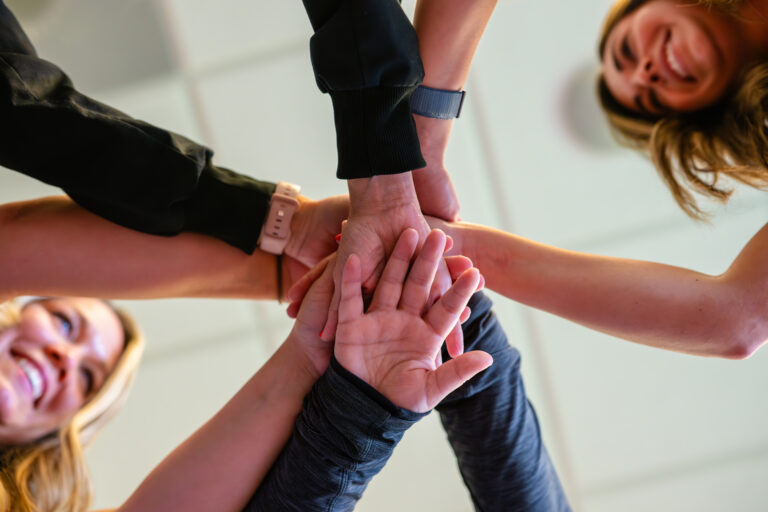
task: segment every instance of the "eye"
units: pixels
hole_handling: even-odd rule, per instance
[[[623,56],[627,59],[631,61],[635,61],[635,57],[630,47],[629,42],[628,36],[625,36],[622,41],[621,48],[621,52]]]
[[[52,312],[51,315],[55,319],[58,326],[62,334],[65,338],[70,339],[72,334],[73,324],[69,317],[66,314],[58,312]]]
[[[81,374],[83,378],[84,384],[85,396],[90,396],[94,389],[94,385],[95,381],[93,372],[87,368],[81,368]]]

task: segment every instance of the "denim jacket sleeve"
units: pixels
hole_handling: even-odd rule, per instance
[[[337,177],[344,179],[370,177],[376,175],[401,173],[426,166],[421,153],[417,133],[410,111],[410,97],[413,91],[422,81],[424,74],[415,31],[397,0],[304,0],[304,5],[315,32],[310,42],[311,58],[317,83],[320,90],[330,95],[333,104],[337,138],[338,160]]]
[[[343,368],[336,360],[332,359],[328,369],[315,385],[305,399],[291,438],[276,462],[246,507],[246,511],[310,512],[314,511],[331,512],[349,511],[353,509],[371,479],[382,469],[406,430],[425,414],[416,413],[397,407],[367,384]]]
[[[248,253],[254,250],[275,186],[214,166],[211,161],[212,151],[181,136],[141,121],[79,93],[67,75],[55,65],[39,58],[14,16],[0,0],[0,152],[0,165],[61,188],[82,206],[101,216],[127,227],[152,234],[171,235],[184,231],[195,231],[221,239]]]

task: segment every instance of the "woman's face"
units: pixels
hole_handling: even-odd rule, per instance
[[[748,57],[740,39],[738,26],[734,19],[715,9],[674,0],[651,0],[620,20],[607,38],[603,56],[603,68],[606,84],[616,100],[627,108],[647,115],[660,115],[673,111],[691,111],[706,107],[719,100],[748,61]]]
[[[118,361],[124,345],[124,335],[120,319],[102,300],[86,298],[59,298],[33,302],[24,307],[19,322],[0,331],[0,444],[17,444],[34,440],[55,430],[71,418],[102,385]]]

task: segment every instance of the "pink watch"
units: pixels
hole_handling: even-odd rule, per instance
[[[262,228],[258,243],[261,250],[274,254],[282,254],[291,234],[290,227],[292,218],[299,206],[298,197],[300,190],[300,186],[281,181],[277,185],[276,189],[271,198],[269,212]]]

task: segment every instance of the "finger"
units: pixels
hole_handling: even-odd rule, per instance
[[[300,308],[300,302],[293,302],[288,305],[286,312],[289,318],[295,319],[297,315]]]
[[[457,357],[463,353],[464,349],[463,331],[461,327],[461,323],[457,321],[445,339],[446,348],[450,356],[453,358]]]
[[[438,404],[449,394],[473,377],[490,366],[493,362],[492,356],[486,352],[478,351],[471,351],[448,361],[428,374],[426,383],[427,395],[427,404],[431,409]]]
[[[361,267],[359,258],[355,254],[351,254],[346,262],[342,274],[340,300],[338,311],[338,323],[344,323],[349,322],[361,317],[364,311],[364,306],[361,288]]]
[[[451,330],[457,323],[461,314],[478,285],[480,277],[478,269],[473,268],[464,272],[446,292],[429,310],[424,317],[427,322],[439,336],[446,337]]]
[[[292,286],[285,295],[286,299],[292,302],[300,302],[303,298],[313,283],[324,271],[332,255],[326,257],[313,267],[298,280]]]
[[[395,309],[400,301],[404,282],[412,259],[418,243],[418,232],[413,229],[407,229],[401,235],[396,243],[391,255],[386,264],[370,305],[370,309]]]
[[[338,323],[340,293],[338,288],[336,286],[329,310],[327,320],[319,335],[322,340],[330,342],[334,339]]]
[[[416,314],[421,315],[426,305],[439,264],[442,259],[442,255],[445,244],[445,234],[439,230],[432,230],[427,237],[410,271],[403,287],[402,296],[400,300],[400,309]]]
[[[459,318],[459,322],[462,324],[468,320],[471,315],[471,310],[469,307],[465,307],[461,314]]]
[[[450,251],[453,247],[454,243],[453,238],[447,235],[446,236],[446,244],[444,249],[444,253],[446,253]]]
[[[473,265],[472,261],[467,257],[462,255],[457,255],[453,256],[446,256],[444,259],[448,269],[452,281],[454,281],[465,271],[472,267]]]

